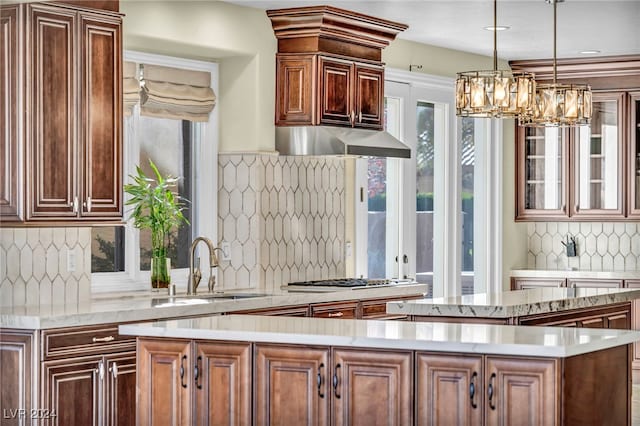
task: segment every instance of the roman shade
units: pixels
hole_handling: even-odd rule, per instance
[[[140,85],[137,76],[137,63],[126,61],[128,62],[124,62],[123,75],[123,112],[125,116],[131,116],[134,106],[139,102],[140,96]]]
[[[209,115],[215,105],[216,97],[211,87],[211,75],[207,72],[193,71],[161,66],[142,64],[142,75],[143,81],[141,91],[141,115],[166,118],[187,120],[197,122],[204,122],[209,120]]]

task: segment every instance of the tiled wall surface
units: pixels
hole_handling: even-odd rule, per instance
[[[5,306],[13,304],[44,305],[61,302],[72,303],[79,300],[86,300],[90,298],[91,255],[91,228],[9,228],[1,227],[0,232],[0,305]],[[67,258],[69,251],[75,253],[75,271],[68,271]]]
[[[221,263],[218,277],[223,288],[263,287],[268,291],[288,282],[312,279],[342,277],[345,273],[344,245],[345,235],[344,198],[345,194],[344,173],[344,160],[332,157],[299,157],[264,154],[220,154],[219,159],[218,242],[231,242],[231,261]]]
[[[528,224],[528,230],[529,243],[528,250],[528,267],[532,269],[541,269],[560,270],[574,268],[582,270],[605,271],[635,271],[640,270],[640,223],[633,222],[617,223],[608,222],[604,223],[565,223],[540,222]],[[561,242],[566,240],[567,235],[572,235],[576,239],[578,257],[567,257],[564,246]]]

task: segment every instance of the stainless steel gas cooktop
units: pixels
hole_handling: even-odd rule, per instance
[[[410,280],[390,279],[376,279],[354,278],[340,278],[336,279],[319,280],[307,281],[293,282],[281,287],[290,291],[321,292],[344,290],[352,290],[376,287],[395,286],[393,285],[404,284],[411,282]]]

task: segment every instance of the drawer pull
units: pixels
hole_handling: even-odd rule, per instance
[[[115,338],[114,336],[107,336],[105,337],[93,337],[92,340],[93,343],[102,342],[110,342],[116,339]]]
[[[344,316],[344,313],[342,312],[337,312],[333,313],[329,313],[328,316],[328,317],[332,318],[330,317],[340,317]]]

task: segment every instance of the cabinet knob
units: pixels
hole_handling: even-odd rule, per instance
[[[98,375],[100,380],[102,381],[104,378],[104,364],[102,360],[100,361],[99,362],[98,367],[95,371]]]
[[[352,126],[352,128],[355,124],[355,112],[352,110],[350,114],[350,122]]]
[[[118,369],[116,361],[115,363],[114,361],[110,369],[109,370],[112,374],[113,379],[117,379],[118,373]]]
[[[78,205],[79,203],[78,198],[79,197],[75,196],[72,203],[70,203],[70,207],[72,207],[73,214],[78,212]]]

